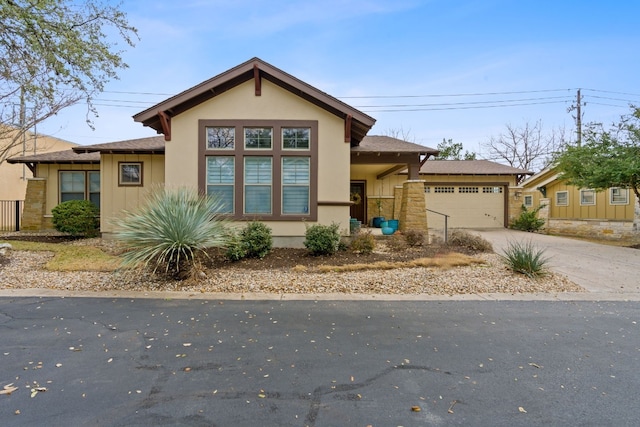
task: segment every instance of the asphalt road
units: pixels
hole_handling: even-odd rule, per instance
[[[0,394],[0,424],[4,426],[306,426],[498,426],[637,425],[640,415],[638,392],[640,388],[640,307],[638,302],[529,302],[507,301],[425,302],[235,301],[69,298],[0,298],[0,389],[12,382],[18,389],[11,394]]]

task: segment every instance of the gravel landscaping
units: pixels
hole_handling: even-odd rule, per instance
[[[473,254],[482,263],[447,269],[429,267],[401,268],[344,272],[318,272],[319,265],[339,265],[376,262],[382,259],[397,260],[413,259],[427,255],[438,256],[453,249],[429,245],[417,250],[390,251],[383,243],[371,255],[360,255],[345,251],[332,258],[306,256],[303,250],[275,250],[263,260],[248,260],[237,263],[226,262],[213,254],[194,279],[181,282],[164,280],[149,273],[119,271],[113,272],[92,272],[88,271],[62,272],[47,271],[44,267],[53,254],[48,252],[40,252],[9,250],[5,256],[0,256],[0,289],[42,288],[73,291],[166,291],[240,293],[307,294],[340,293],[344,294],[439,295],[490,293],[539,293],[584,292],[582,288],[569,281],[566,277],[553,273],[534,280],[512,272],[502,264],[498,255],[493,253]],[[101,247],[106,251],[115,251],[114,242],[100,239],[85,239],[60,244],[87,244]]]

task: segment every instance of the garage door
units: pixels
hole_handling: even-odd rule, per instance
[[[489,228],[504,227],[504,186],[472,186],[466,185],[451,185],[425,186],[426,209],[428,209],[448,215],[448,228]],[[444,216],[431,212],[427,212],[429,228],[444,228]]]

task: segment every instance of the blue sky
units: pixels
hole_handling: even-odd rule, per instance
[[[574,130],[574,120],[567,110],[575,101],[576,90],[582,87],[584,120],[609,123],[628,111],[629,102],[640,105],[640,88],[638,83],[640,34],[637,25],[640,3],[632,0],[593,1],[555,0],[392,0],[212,0],[124,0],[122,7],[127,13],[130,23],[139,29],[140,41],[123,55],[130,67],[120,73],[120,79],[109,84],[96,102],[99,112],[94,132],[85,124],[85,106],[79,105],[38,126],[38,131],[84,145],[155,135],[153,131],[132,120],[131,115],[256,56],[378,119],[370,134],[383,134],[402,129],[415,142],[435,148],[443,138],[450,138],[472,151],[482,151],[479,144],[504,131],[507,123],[516,126],[541,120],[546,131],[559,127]]]

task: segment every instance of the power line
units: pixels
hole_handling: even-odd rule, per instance
[[[457,110],[478,109],[497,108],[510,107],[529,106],[533,105],[554,104],[568,103],[568,99],[567,101],[556,101],[538,102],[519,104],[511,104],[479,106],[469,106],[434,108],[401,109],[381,110],[373,110],[369,111],[363,108],[363,112],[369,112],[373,113],[384,112],[403,112],[426,111],[436,111]]]
[[[594,89],[582,89],[585,90],[597,92],[608,93],[623,95],[635,96],[640,97],[640,94],[629,93],[625,92],[619,92],[602,90]]]
[[[397,98],[418,98],[441,97],[479,96],[487,96],[502,95],[521,94],[552,92],[565,91],[571,91],[575,89],[547,89],[543,90],[517,91],[496,92],[474,93],[441,94],[415,95],[381,95],[359,96],[339,96],[338,99],[374,99]]]
[[[378,108],[401,107],[414,107],[437,106],[467,105],[490,104],[512,102],[537,101],[544,100],[559,99],[568,100],[573,98],[565,96],[557,96],[555,97],[525,98],[519,99],[498,100],[486,101],[476,101],[468,102],[448,103],[426,104],[400,104],[378,105],[371,105],[355,106],[355,108]]]

